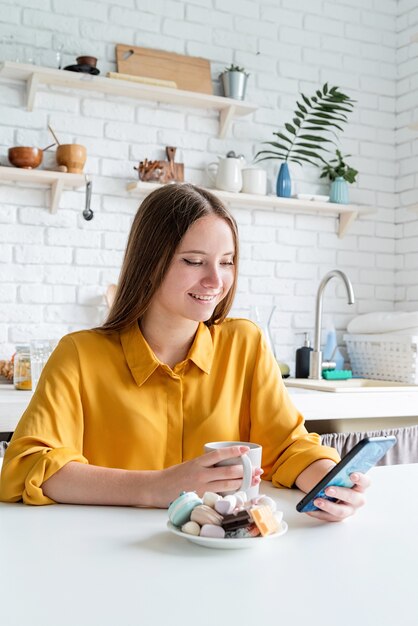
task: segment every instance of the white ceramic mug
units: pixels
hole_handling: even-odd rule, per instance
[[[248,452],[238,457],[231,458],[218,463],[217,466],[227,466],[242,463],[244,472],[242,483],[238,490],[232,491],[224,492],[220,495],[229,495],[235,493],[235,491],[245,491],[249,500],[257,496],[259,492],[259,484],[251,487],[253,472],[253,468],[261,468],[262,448],[259,444],[249,442],[233,441],[221,441],[219,442],[211,442],[204,445],[204,452],[209,452],[231,446],[245,446],[250,448]]]
[[[267,189],[267,174],[265,170],[261,168],[249,167],[251,168],[244,168],[242,171],[243,184],[242,188],[242,192],[251,194],[262,195],[266,195]]]
[[[241,160],[238,158],[229,157],[225,158],[220,158],[218,163],[214,162],[207,164],[206,171],[211,182],[217,189],[237,193],[241,191],[242,185]]]

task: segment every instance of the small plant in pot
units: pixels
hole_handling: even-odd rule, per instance
[[[347,204],[349,201],[349,197],[348,184],[354,183],[357,177],[358,171],[347,164],[347,163],[343,160],[352,155],[342,155],[341,151],[337,149],[336,152],[336,158],[332,159],[322,167],[322,172],[320,178],[328,178],[331,182],[330,197],[330,201],[341,204]]]
[[[276,188],[277,196],[290,197],[291,193],[291,181],[289,172],[288,163],[292,162],[302,165],[308,163],[317,166],[327,163],[324,157],[329,151],[328,144],[335,144],[334,140],[337,131],[343,131],[343,126],[348,120],[347,114],[351,112],[355,102],[335,86],[330,88],[326,82],[321,89],[316,90],[314,95],[308,97],[301,93],[301,101],[297,101],[292,122],[284,124],[284,129],[273,133],[277,140],[270,142],[262,142],[272,147],[270,149],[260,151],[255,155],[258,161],[273,159],[282,161],[278,175]]]
[[[236,65],[232,64],[226,68],[220,75],[223,87],[225,97],[227,97],[239,100],[244,100],[248,78],[250,74],[243,68]]]

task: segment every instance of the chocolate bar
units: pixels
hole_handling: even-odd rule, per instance
[[[224,516],[221,525],[226,532],[238,529],[247,526],[251,521],[250,515],[245,509],[234,514],[229,514]]]

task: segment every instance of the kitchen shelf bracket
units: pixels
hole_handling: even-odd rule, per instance
[[[39,79],[37,74],[33,73],[28,79],[26,85],[26,107],[28,111],[33,111],[34,102],[36,94],[37,89],[39,85]]]
[[[61,179],[57,179],[51,183],[51,192],[50,213],[55,214],[59,205],[60,197],[62,192],[64,188],[64,181]]]
[[[351,225],[358,216],[358,211],[353,211],[351,212],[339,213],[339,223],[338,234],[339,238],[343,238]]]
[[[63,190],[68,189],[80,188],[85,186],[86,182],[84,174],[77,174],[46,170],[31,170],[13,167],[0,166],[0,182],[5,184],[13,182],[28,185],[32,184],[46,186],[50,187],[50,204],[49,209],[51,213],[56,213],[59,205],[61,195]]]
[[[219,137],[223,139],[226,135],[228,129],[232,120],[235,116],[236,112],[236,106],[232,105],[226,108],[225,108],[220,111],[220,118]]]

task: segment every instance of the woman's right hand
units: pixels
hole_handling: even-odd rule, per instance
[[[159,493],[154,493],[155,501],[154,506],[165,508],[184,491],[195,491],[200,497],[207,491],[215,492],[238,491],[241,485],[243,476],[243,467],[241,463],[216,467],[217,463],[229,459],[239,457],[248,452],[249,448],[245,446],[230,446],[209,452],[194,459],[161,471],[155,486]],[[263,470],[254,467],[252,486],[259,484]]]

